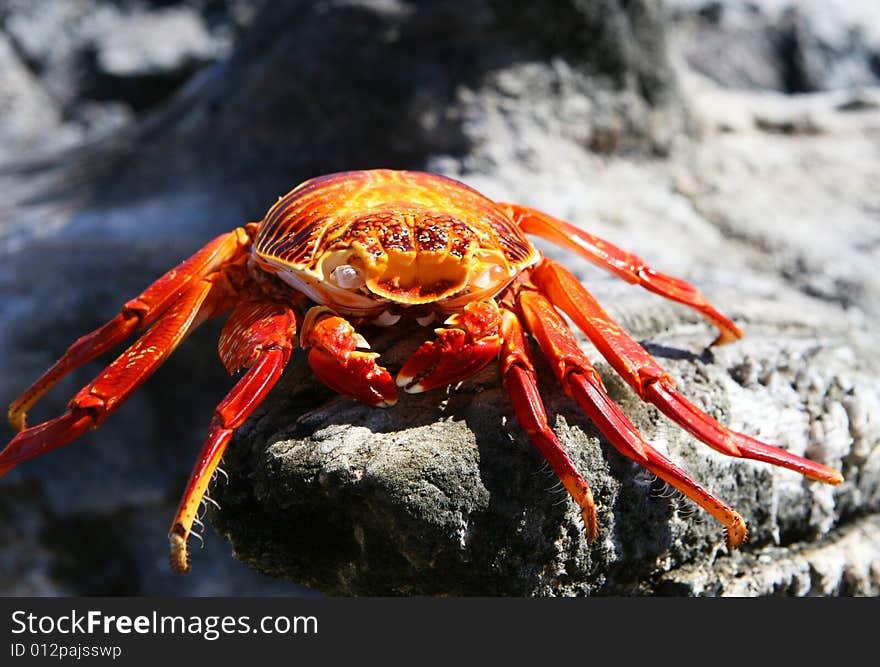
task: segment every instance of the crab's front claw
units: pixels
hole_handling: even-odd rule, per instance
[[[451,316],[445,322],[455,327],[435,329],[436,339],[423,343],[403,366],[397,376],[397,385],[409,393],[417,393],[458,382],[476,373],[497,357],[501,346],[500,325],[500,314],[494,301],[469,303],[462,313]]]
[[[312,347],[307,359],[313,371],[322,382],[333,390],[367,404],[380,407],[389,407],[397,402],[397,388],[393,379],[386,369],[375,362],[379,355],[359,348],[368,348],[366,341],[352,326],[349,322],[338,316],[321,315],[311,323],[307,315],[307,333],[304,337],[303,345]]]

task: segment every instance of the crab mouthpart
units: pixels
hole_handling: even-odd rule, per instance
[[[399,303],[410,305],[424,304],[437,301],[459,292],[468,284],[468,263],[446,253],[416,253],[391,251],[387,254],[387,261],[382,265],[376,264],[366,282],[367,288],[373,293]]]

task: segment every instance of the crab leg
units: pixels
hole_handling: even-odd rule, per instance
[[[26,425],[26,413],[46,392],[71,371],[98,357],[125,339],[131,334],[146,327],[170,307],[173,302],[192,282],[234,259],[250,241],[251,227],[235,229],[213,240],[188,259],[150,285],[141,295],[125,303],[117,316],[102,326],[76,340],[60,359],[28,388],[8,409],[8,419],[14,430],[21,431]]]
[[[728,541],[732,548],[744,543],[747,533],[745,522],[739,514],[647,443],[634,426],[608,395],[601,380],[562,319],[545,297],[538,293],[524,289],[518,294],[517,303],[528,330],[536,339],[567,394],[576,400],[596,426],[617,450],[679,490],[726,526]]]
[[[91,428],[96,428],[114,411],[154,372],[192,329],[216,312],[216,300],[208,298],[214,285],[209,281],[201,281],[189,288],[151,328],[87,385],[74,396],[63,415],[19,432],[0,454],[0,475],[4,474],[20,463],[69,443]]]
[[[510,217],[516,221],[525,232],[547,239],[582,256],[630,283],[638,284],[646,289],[695,309],[715,325],[719,330],[719,334],[712,344],[717,345],[725,344],[742,337],[742,331],[731,321],[720,313],[690,284],[682,280],[657,271],[649,266],[640,258],[617,247],[612,244],[573,225],[537,210],[513,204],[498,204],[505,209]]]
[[[453,314],[444,322],[452,328],[435,328],[437,339],[424,342],[403,365],[396,379],[397,385],[404,388],[409,393],[417,393],[458,382],[475,374],[498,356],[501,345],[500,328],[501,316],[497,303],[493,300],[471,302],[459,313]]]
[[[378,353],[364,351],[358,348],[368,348],[367,342],[348,321],[324,306],[315,306],[308,311],[305,317],[301,339],[302,347],[312,347],[307,359],[313,371],[323,383],[333,390],[362,402],[379,407],[389,407],[397,402],[397,389],[391,376],[385,368],[377,364]]]
[[[727,455],[766,462],[794,470],[811,479],[838,485],[842,480],[842,474],[823,465],[761,442],[747,435],[732,431],[692,404],[677,391],[671,378],[638,343],[617,325],[592,296],[570,272],[551,260],[546,259],[532,273],[532,280],[546,296],[578,325],[614,368],[642,398],[654,404],[671,419],[709,446]]]
[[[507,309],[502,311],[503,343],[500,358],[504,384],[510,395],[517,419],[536,447],[549,463],[570,495],[581,509],[588,541],[594,541],[598,534],[598,524],[593,496],[588,484],[578,471],[548,424],[546,413],[538,389],[536,376],[529,349],[520,324],[515,314]]]
[[[188,572],[190,565],[187,544],[197,512],[213,475],[235,430],[245,422],[277,382],[290,358],[293,338],[296,332],[296,319],[288,308],[272,304],[258,303],[237,307],[225,328],[221,344],[221,353],[227,367],[231,370],[249,361],[250,367],[217,407],[198,457],[182,497],[169,534],[172,569],[179,573]],[[233,337],[226,332],[234,332],[238,335]]]

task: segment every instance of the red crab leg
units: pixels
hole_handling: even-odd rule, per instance
[[[335,391],[370,405],[385,407],[395,404],[397,400],[397,389],[391,376],[386,369],[375,362],[380,354],[357,349],[367,347],[367,342],[348,321],[322,306],[316,306],[309,310],[304,321],[301,342],[302,347],[312,347],[307,359],[313,371],[324,384]]]
[[[512,204],[498,204],[505,209],[510,217],[516,221],[525,232],[547,239],[582,256],[631,283],[637,284],[660,295],[688,306],[698,311],[719,329],[719,334],[712,344],[717,345],[725,344],[742,337],[742,332],[735,324],[712,307],[708,302],[695,288],[685,281],[659,272],[647,265],[642,259],[619,248],[571,224],[534,209]]]
[[[207,298],[213,286],[209,281],[203,281],[191,287],[147,332],[74,396],[63,415],[19,432],[0,454],[0,475],[4,474],[20,463],[69,443],[91,428],[96,428],[114,411],[153,373],[191,330],[215,312],[215,302]]]
[[[213,475],[235,430],[245,422],[277,382],[290,358],[293,337],[296,331],[296,319],[289,309],[272,304],[254,303],[237,307],[223,331],[236,331],[235,341],[220,346],[225,349],[224,362],[233,367],[247,360],[252,364],[216,409],[203,445],[182,497],[169,534],[172,569],[179,573],[185,573],[190,569],[188,541],[197,512]]]
[[[598,524],[593,496],[588,484],[578,471],[548,424],[546,413],[538,389],[536,375],[529,350],[520,324],[514,313],[508,310],[502,310],[503,343],[500,356],[504,385],[509,392],[517,419],[536,447],[551,466],[568,492],[581,509],[587,540],[592,542],[598,535]]]
[[[670,418],[709,446],[727,455],[767,462],[794,470],[811,479],[837,485],[843,480],[840,473],[825,466],[761,442],[747,435],[732,431],[692,404],[677,391],[670,377],[638,343],[617,325],[592,296],[571,273],[552,260],[545,259],[532,273],[532,279],[542,292],[577,324],[615,369],[643,399],[653,403]]]
[[[102,326],[75,341],[61,358],[26,390],[8,409],[8,419],[13,428],[19,432],[26,426],[26,412],[62,378],[74,369],[98,357],[125,339],[131,334],[146,327],[165,311],[193,280],[203,276],[234,258],[250,242],[249,227],[236,229],[213,240],[192,256],[157,280],[140,295],[124,304],[119,315]]]
[[[494,300],[470,302],[460,313],[453,314],[444,322],[453,328],[435,328],[437,339],[424,342],[401,368],[396,379],[397,385],[404,388],[409,393],[417,393],[458,382],[476,373],[497,357],[501,346],[500,326],[501,318],[498,306]]]
[[[600,378],[579,346],[564,322],[546,298],[536,292],[524,290],[518,294],[517,302],[525,321],[527,330],[534,336],[568,395],[574,398],[609,442],[623,454],[682,492],[726,526],[728,541],[732,548],[738,547],[745,541],[747,533],[745,522],[739,514],[647,443],[628,419],[608,395]]]

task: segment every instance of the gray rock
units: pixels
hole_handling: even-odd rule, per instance
[[[239,0],[150,3],[103,0],[47,0],[37,3],[26,0],[9,0],[0,7],[0,74],[3,78],[4,124],[15,123],[10,129],[0,125],[0,161],[21,159],[28,154],[61,150],[108,134],[133,121],[133,112],[166,100],[193,72],[229,54],[235,34],[252,20],[253,8]]]
[[[666,595],[690,595],[713,596],[721,594],[740,597],[765,595],[784,596],[876,596],[880,590],[880,571],[877,564],[876,542],[880,535],[876,515],[854,521],[845,527],[830,534],[821,543],[782,548],[769,546],[752,553],[738,554],[735,558],[711,559],[686,565],[659,580],[656,591]]]
[[[181,9],[168,9],[143,16],[126,16],[113,30],[100,33],[95,40],[96,57],[99,73],[116,77],[142,77],[189,68],[194,64],[205,63],[216,59],[218,55],[218,45],[214,43],[206,27],[197,15]]]
[[[103,3],[98,0],[75,0],[71,2],[48,2],[36,3],[25,0],[11,0],[2,7],[2,29],[15,46],[20,56],[34,72],[39,72],[40,84],[63,110],[74,104],[80,93],[81,80],[85,77],[88,66],[85,60],[85,52],[93,36],[113,29],[120,16],[120,8],[112,3]]]
[[[676,27],[683,55],[690,66],[724,86],[739,88],[760,88],[796,93],[879,85],[880,31],[877,19],[877,4],[871,0],[807,0],[803,1],[783,0],[756,2],[749,0],[667,0],[666,5]]]
[[[3,95],[0,99],[0,160],[15,157],[14,151],[27,150],[28,146],[38,143],[45,133],[55,129],[59,123],[59,110],[49,95],[38,85],[33,75],[16,55],[8,39],[0,33],[0,87],[3,91]]]

